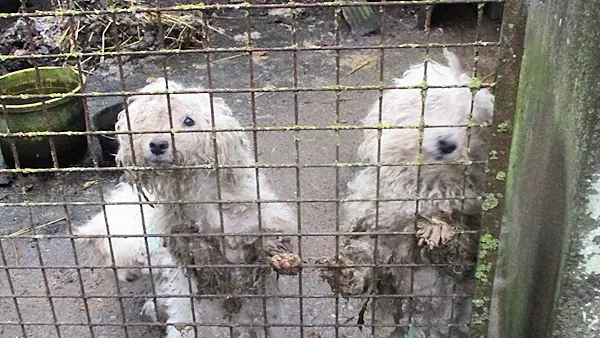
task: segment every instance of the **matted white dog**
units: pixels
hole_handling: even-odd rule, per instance
[[[221,98],[212,98],[206,93],[181,94],[137,95],[128,99],[128,109],[119,114],[116,130],[121,132],[134,131],[133,135],[119,134],[119,150],[115,160],[122,166],[147,166],[155,169],[130,171],[128,177],[137,182],[153,201],[157,216],[154,228],[174,236],[167,239],[167,246],[180,266],[194,265],[189,271],[197,287],[197,299],[192,304],[200,315],[195,318],[198,337],[216,337],[232,335],[238,337],[261,337],[268,333],[270,337],[282,337],[287,335],[278,325],[265,330],[265,324],[286,324],[280,320],[284,299],[263,298],[280,294],[273,270],[281,274],[296,274],[300,266],[300,259],[293,251],[292,240],[279,234],[293,234],[295,227],[294,212],[284,204],[271,202],[278,199],[261,174],[257,175],[248,138],[230,109]],[[160,78],[139,91],[147,92],[185,89],[177,83]],[[188,318],[191,323],[193,313],[190,309]],[[267,314],[263,310],[263,301],[267,306]]]
[[[106,203],[105,210],[95,215],[88,223],[73,230],[74,235],[81,237],[76,241],[86,246],[94,258],[94,265],[109,267],[115,266],[119,280],[129,282],[136,280],[143,275],[149,275],[151,266],[155,266],[152,270],[155,292],[159,296],[155,300],[149,299],[142,310],[143,314],[156,321],[164,316],[166,323],[174,323],[190,321],[190,315],[191,297],[167,297],[174,294],[182,295],[197,291],[196,282],[187,278],[184,268],[173,267],[176,263],[170,252],[163,244],[163,239],[159,237],[150,237],[144,238],[146,234],[157,235],[164,233],[164,229],[159,227],[163,224],[157,221],[158,209],[144,203],[141,210],[138,204],[140,196],[130,184],[120,183],[106,196]],[[166,329],[168,338],[174,338],[182,336],[173,325],[167,325]],[[170,267],[155,267],[157,266],[172,266]]]
[[[144,226],[148,233],[160,233],[162,229],[152,229],[157,209],[152,208],[148,205],[143,205],[141,211],[139,205],[135,205],[140,201],[133,187],[125,183],[120,183],[113,190],[109,192],[105,198],[107,204],[104,211],[97,214],[83,226],[74,229],[74,234],[82,237],[78,242],[91,247],[91,252],[97,264],[101,266],[110,266],[114,263],[118,267],[130,267],[117,270],[117,275],[120,280],[130,282],[139,278],[143,273],[141,266],[142,259],[146,254],[146,244],[144,240]],[[147,238],[149,247],[156,245],[156,239]],[[84,237],[86,236],[104,236],[102,237]],[[133,237],[124,237],[129,235]]]
[[[389,126],[408,127],[399,129],[382,129],[380,141],[377,129],[366,129],[358,153],[361,160],[373,164],[382,163],[383,167],[368,167],[358,172],[348,185],[349,192],[348,201],[343,203],[345,232],[416,232],[416,235],[392,235],[378,236],[378,250],[374,251],[374,236],[359,235],[346,239],[340,250],[340,257],[322,260],[321,276],[337,291],[346,295],[370,293],[399,295],[416,294],[414,297],[379,298],[373,307],[376,324],[391,326],[376,329],[376,337],[404,337],[408,332],[408,325],[415,326],[414,338],[467,336],[465,326],[449,328],[449,324],[464,324],[469,322],[470,299],[453,300],[452,293],[469,292],[471,285],[468,274],[456,274],[446,268],[432,266],[371,268],[367,267],[349,267],[337,272],[326,265],[333,263],[349,266],[374,264],[375,251],[378,264],[422,264],[441,263],[466,264],[475,262],[477,244],[471,235],[458,232],[464,229],[473,229],[477,222],[469,222],[480,214],[481,206],[478,197],[485,177],[483,164],[464,166],[471,161],[486,161],[488,149],[489,128],[479,126],[491,123],[494,106],[494,96],[486,89],[481,89],[474,96],[469,88],[429,88],[423,101],[422,89],[392,89],[384,92],[381,103],[375,103],[364,120],[364,125],[370,127]],[[461,73],[459,61],[453,53],[443,50],[449,66],[428,61],[426,81],[429,86],[453,86],[469,84],[472,80],[468,75]],[[425,63],[407,70],[402,78],[393,80],[397,87],[418,86],[424,81]],[[423,118],[426,126],[422,135],[417,127]],[[472,113],[472,129],[469,126]],[[350,200],[371,200],[366,202]]]

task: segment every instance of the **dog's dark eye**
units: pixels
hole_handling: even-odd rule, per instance
[[[189,127],[193,126],[195,125],[195,121],[191,118],[190,117],[186,117],[183,122],[183,124]]]

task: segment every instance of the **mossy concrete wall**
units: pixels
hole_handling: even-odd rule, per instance
[[[502,228],[500,253],[495,284],[489,336],[497,338],[550,337],[599,337],[598,324],[590,325],[589,319],[599,315],[598,308],[599,276],[591,270],[582,268],[588,265],[590,248],[596,244],[588,235],[593,222],[585,222],[586,179],[593,168],[600,144],[594,142],[600,106],[600,0],[530,0],[528,4],[527,24],[509,170],[507,180],[505,211]]]

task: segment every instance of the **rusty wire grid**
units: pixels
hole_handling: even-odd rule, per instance
[[[472,300],[474,315],[457,320],[451,308],[450,320],[434,325],[444,327],[449,337],[461,337],[468,326],[472,337],[486,335],[502,199],[510,140],[512,93],[518,69],[508,58],[514,33],[511,25],[518,1],[489,0],[385,1],[379,2],[307,1],[287,2],[266,0],[243,2],[215,1],[100,0],[96,1],[56,0],[52,4],[23,1],[20,13],[0,14],[1,45],[0,75],[23,68],[35,68],[35,89],[44,87],[44,66],[66,66],[74,68],[81,91],[12,92],[0,86],[0,146],[9,166],[0,173],[14,176],[11,187],[0,187],[0,270],[0,337],[164,337],[165,321],[150,322],[139,314],[146,298],[156,306],[161,298],[214,299],[261,299],[265,320],[254,324],[225,322],[214,313],[191,310],[191,336],[206,337],[206,326],[227,328],[230,336],[238,326],[256,326],[262,334],[272,327],[285,328],[285,337],[348,337],[379,336],[375,328],[387,325],[409,333],[391,336],[410,337],[421,325],[410,322],[381,324],[365,305],[393,299],[444,298]],[[415,202],[417,215],[420,202],[480,200],[484,208],[483,225],[477,229],[461,229],[457,234],[482,235],[477,263],[366,262],[345,267],[373,267],[373,272],[397,268],[472,268],[471,288],[442,294],[421,294],[417,291],[339,297],[317,274],[319,257],[339,257],[345,238],[369,233],[344,230],[342,202],[375,201],[375,224],[380,219],[380,202]],[[167,268],[180,269],[182,264],[154,264],[150,258],[148,276],[128,283],[117,274],[131,267],[117,265],[112,241],[136,236],[121,234],[79,236],[73,232],[101,211],[106,222],[108,205],[129,205],[142,216],[145,258],[150,256],[154,239],[171,238],[195,241],[226,240],[234,234],[225,230],[223,210],[244,203],[258,204],[258,229],[237,236],[257,237],[263,246],[269,235],[264,232],[260,205],[283,203],[295,211],[293,239],[303,266],[295,276],[280,276],[280,294],[197,292],[157,294],[156,275]],[[464,70],[475,79],[465,86],[474,93],[484,87],[497,97],[493,124],[426,125],[424,107],[418,124],[401,127],[382,123],[382,94],[411,66],[430,59],[443,62],[442,50],[446,48],[458,55]],[[124,174],[208,171],[223,172],[245,168],[264,175],[278,198],[264,200],[262,182],[255,180],[256,197],[245,199],[222,196],[223,175],[215,174],[217,190],[214,197],[153,200],[138,191],[136,202],[109,202],[105,200]],[[417,183],[423,169],[442,165],[464,168],[465,181],[473,167],[485,168],[489,182],[479,196],[431,197],[403,197],[379,198],[381,169],[388,167],[417,167]],[[163,166],[136,163],[117,166],[113,157],[118,136],[133,145],[133,137],[166,134],[177,151],[176,135],[210,133],[214,160],[207,163]],[[465,127],[470,145],[472,129],[487,128],[492,134],[488,159],[423,162],[421,145],[425,130]],[[218,205],[220,224],[219,233],[149,233],[143,217],[148,208],[186,209],[209,204]],[[183,90],[169,88],[146,95],[167,95],[169,127],[155,125],[143,130],[132,130],[128,98],[141,94],[138,90],[160,77],[185,85]],[[210,128],[181,128],[173,118],[171,101],[174,94],[209,94]],[[418,158],[398,163],[380,163],[382,132],[404,128],[419,130]],[[251,164],[219,163],[217,135],[232,132],[243,132],[251,142]],[[345,21],[343,7],[368,5],[377,15],[381,31],[367,36],[353,35]],[[346,185],[359,170],[377,167],[376,199],[346,199]],[[63,99],[81,102],[82,118],[77,128],[53,129],[52,102]],[[24,126],[11,125],[11,106],[25,101],[40,102],[42,127],[36,131],[18,130]],[[76,241],[82,238],[109,238],[109,264],[99,264],[89,248]],[[368,163],[357,158],[358,147],[368,129],[378,133],[376,160]],[[221,128],[216,125],[215,106],[221,97],[231,108],[241,127]],[[185,269],[267,268],[267,261],[250,264],[212,263],[199,265],[183,263]],[[269,299],[291,299],[278,323],[266,319]],[[382,230],[375,237],[374,257],[378,257],[380,236],[415,236],[415,230]],[[378,127],[360,125],[371,106],[380,102]],[[502,24],[486,16],[491,6],[505,6]],[[22,140],[42,142],[46,146],[32,156]],[[424,99],[431,88],[456,88],[423,84],[400,88],[420,90]],[[116,113],[125,113],[127,130],[115,131]],[[460,15],[443,16],[458,7]],[[341,265],[331,265],[338,275]],[[12,34],[11,46],[5,38]]]

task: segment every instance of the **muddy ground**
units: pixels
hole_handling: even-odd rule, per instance
[[[100,201],[100,190],[107,192],[118,179],[118,174],[64,173],[60,174],[32,174],[15,178],[13,186],[0,189],[0,203],[10,203],[0,208],[0,234],[7,235],[36,225],[38,238],[15,238],[1,240],[3,260],[0,264],[11,268],[0,272],[0,323],[0,337],[162,337],[159,329],[132,325],[126,332],[120,327],[124,323],[141,323],[139,312],[144,300],[134,295],[149,291],[146,281],[118,285],[122,294],[127,296],[121,301],[101,296],[117,294],[114,275],[109,271],[81,269],[79,274],[74,267],[90,261],[87,253],[77,248],[67,239],[47,238],[48,235],[67,234],[69,226],[81,225],[99,211],[97,207],[71,205],[67,207],[18,207],[9,205],[15,202],[55,202]],[[382,43],[387,45],[424,41],[425,35],[416,25],[415,17],[404,9],[390,9],[386,12],[384,34],[355,38],[343,24],[340,29],[340,45],[358,45],[366,48],[352,51],[322,51],[300,52],[296,53],[298,87],[322,87],[336,84],[336,58],[339,57],[339,76],[341,85],[374,85],[379,82],[381,66],[385,84],[424,57],[425,49],[406,49],[386,50],[380,65],[378,50],[368,48]],[[259,132],[256,146],[261,163],[275,164],[294,163],[298,155],[301,164],[322,164],[337,161],[352,162],[360,139],[360,132],[340,131],[339,156],[336,160],[336,134],[328,131],[281,132]],[[121,74],[126,90],[135,90],[144,85],[149,77],[162,76],[166,70],[169,77],[184,84],[208,86],[205,54],[134,59],[124,64],[122,75],[114,63],[92,71],[88,76],[87,91],[104,92],[121,90]],[[335,124],[337,112],[342,123],[357,124],[378,95],[377,91],[348,91],[339,93],[339,111],[336,111],[336,92],[302,92],[297,94],[298,124],[324,126]],[[301,169],[298,179],[294,169],[272,169],[263,171],[282,198],[336,199],[336,181],[342,188],[350,173],[341,170],[337,178],[334,168]],[[253,56],[254,87],[293,86],[294,55],[290,52],[269,52]],[[211,54],[212,87],[233,89],[250,87],[250,61],[247,55],[235,52]],[[301,15],[298,22],[296,44],[308,46],[328,46],[337,44],[332,10],[311,10]],[[264,47],[285,46],[294,44],[291,21],[283,16],[256,12],[249,20],[254,45]],[[268,93],[255,95],[256,121],[259,126],[285,126],[294,124],[295,100],[294,93]],[[302,233],[329,232],[336,228],[336,203],[305,203],[300,208]],[[335,323],[335,299],[313,299],[303,299],[303,313],[291,308],[286,323],[314,325]],[[222,33],[212,32],[209,44],[215,47],[244,46],[243,36],[246,26],[243,13],[232,11],[214,19],[213,25],[223,29]],[[473,18],[467,17],[432,28],[432,42],[454,43],[474,41],[476,34]],[[222,94],[244,126],[253,121],[250,94]],[[302,253],[305,258],[333,254],[333,238],[307,237],[302,240]],[[329,288],[308,270],[300,278],[283,282],[295,285],[301,282],[303,295],[330,295]],[[478,75],[482,78],[492,74],[495,68],[496,52],[494,48],[481,48]],[[499,25],[484,18],[480,31],[481,40],[499,41]],[[356,321],[351,316],[357,313],[356,303],[340,301],[340,323]],[[122,98],[88,99],[89,112],[93,113]],[[465,69],[472,69],[473,49],[455,50],[462,59]],[[315,332],[324,337],[334,337],[334,329],[306,327],[303,334]],[[359,337],[359,331],[354,328],[339,331],[342,337]],[[89,330],[86,306],[92,323],[102,323]],[[431,50],[434,59],[441,60],[441,50]],[[34,323],[24,326],[5,324],[19,321]],[[69,323],[73,325],[32,325],[32,324]],[[295,150],[294,139],[299,139],[299,154]],[[88,298],[87,305],[81,300],[82,292]],[[79,165],[91,165],[88,158]],[[296,179],[302,191],[296,192]],[[291,330],[290,337],[299,335]]]

